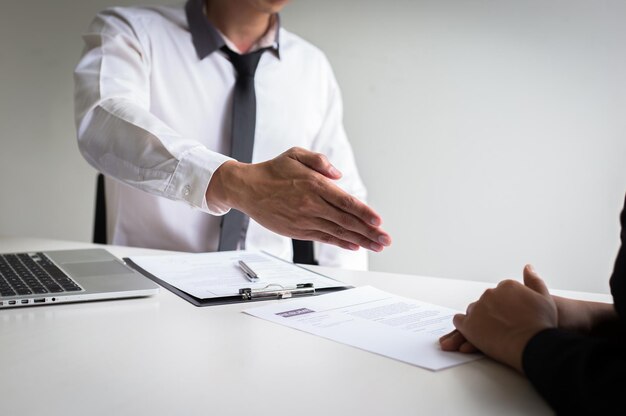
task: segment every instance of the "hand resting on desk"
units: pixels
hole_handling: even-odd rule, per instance
[[[501,282],[495,289],[490,289],[477,301],[468,306],[466,314],[458,314],[454,320],[456,330],[440,338],[440,344],[443,350],[470,353],[479,350],[497,360],[509,365],[521,372],[521,359],[523,350],[530,338],[543,329],[554,327],[580,333],[588,333],[601,324],[617,317],[612,304],[576,300],[550,295],[543,281],[529,264],[524,269],[524,285],[510,280]]]
[[[479,300],[469,305],[466,314],[456,314],[453,320],[456,331],[440,339],[442,349],[468,352],[477,349],[489,356],[522,372],[522,354],[525,346],[532,336],[544,329],[558,326],[558,315],[556,305],[544,283],[529,265],[524,268],[524,284],[511,280],[503,280],[496,288],[486,290]]]

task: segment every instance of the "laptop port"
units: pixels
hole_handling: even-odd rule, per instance
[[[21,300],[21,303],[24,304],[28,304],[29,302],[29,300],[28,299],[25,299]]]
[[[45,298],[37,298],[39,299],[34,299],[34,303],[43,303],[45,302]]]
[[[8,304],[11,305],[15,305],[16,303],[16,301],[15,300],[12,300],[8,301]]]

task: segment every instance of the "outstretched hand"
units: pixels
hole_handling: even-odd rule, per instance
[[[524,269],[524,284],[511,280],[501,281],[496,288],[486,290],[479,300],[469,305],[466,314],[456,314],[453,320],[456,330],[440,339],[442,349],[450,351],[473,352],[477,350],[522,372],[522,357],[523,349],[532,336],[544,329],[558,326],[557,306],[544,283],[531,266],[527,265]]]
[[[243,212],[265,227],[279,234],[292,238],[317,241],[334,245],[351,250],[357,250],[361,247],[378,252],[392,243],[390,236],[380,228],[382,221],[380,216],[372,209],[334,184],[333,181],[341,178],[341,174],[327,159],[324,155],[299,148],[292,148],[273,159],[263,163],[247,164],[234,161],[225,162],[214,174],[207,192],[207,199]]]

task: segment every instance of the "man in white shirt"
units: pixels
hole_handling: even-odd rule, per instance
[[[233,207],[252,218],[238,248],[261,249],[290,260],[293,249],[289,237],[322,242],[316,255],[321,265],[364,269],[368,263],[361,247],[378,252],[391,243],[389,235],[380,228],[381,217],[361,201],[366,196],[343,128],[341,96],[330,66],[320,50],[280,27],[278,12],[288,0],[188,0],[186,6],[111,8],[98,14],[84,37],[86,49],[75,71],[75,105],[79,149],[90,164],[107,175],[107,231],[109,243],[194,252],[218,250],[221,217]],[[225,50],[243,55],[263,48],[253,82],[256,95],[256,115],[252,163],[242,163],[230,158],[233,89],[238,75]]]

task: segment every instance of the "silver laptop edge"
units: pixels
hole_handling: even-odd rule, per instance
[[[43,250],[2,254],[37,253],[43,253],[60,269],[76,282],[82,290],[73,292],[65,291],[58,293],[51,293],[5,296],[0,296],[0,308],[12,308],[16,307],[46,305],[62,303],[128,298],[155,295],[160,287],[144,276],[129,267],[123,262],[104,249],[96,248],[92,249],[60,250],[52,251]]]

